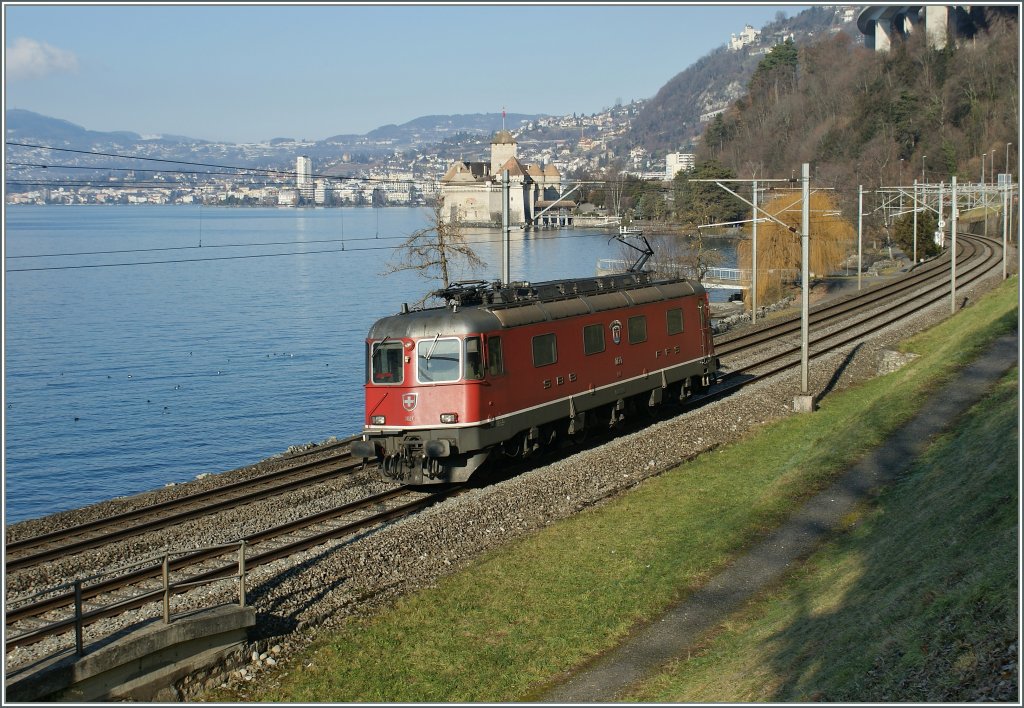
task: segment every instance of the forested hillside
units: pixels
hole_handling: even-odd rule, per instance
[[[1019,37],[1017,8],[988,9],[976,22],[974,35],[936,51],[925,46],[923,32],[915,33],[886,52],[872,52],[842,34],[803,47],[779,46],[760,63],[748,86],[748,93],[708,126],[698,150],[698,163],[714,160],[741,178],[779,178],[799,174],[801,162],[811,163],[813,183],[837,189],[848,216],[856,213],[857,184],[872,188],[882,185],[911,184],[914,178],[936,182],[957,174],[959,180],[980,180],[983,154],[987,154],[986,171],[1005,171],[1008,142],[1010,166],[1015,164],[1019,147]]]
[[[699,136],[706,124],[700,122],[700,115],[722,108],[745,94],[748,82],[763,56],[751,50],[764,49],[792,34],[798,46],[810,41],[815,37],[842,30],[855,35],[857,31],[854,23],[842,23],[834,7],[821,6],[808,9],[791,18],[780,17],[761,28],[760,40],[752,47],[733,52],[723,46],[706,55],[667,82],[644,107],[633,123],[626,141],[630,147],[639,146],[658,156],[684,149],[693,138]]]

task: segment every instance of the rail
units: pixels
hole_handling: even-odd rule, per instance
[[[84,628],[86,624],[110,614],[125,604],[125,600],[85,611],[83,607],[84,587],[90,581],[111,577],[130,569],[134,569],[159,559],[161,563],[162,591],[147,591],[141,596],[146,597],[160,595],[162,603],[162,622],[170,625],[172,618],[169,599],[177,591],[222,580],[238,579],[238,605],[245,608],[246,600],[246,539],[231,543],[177,551],[166,551],[83,578],[48,588],[28,596],[17,598],[14,602],[19,604],[54,594],[72,587],[74,591],[73,618],[50,623],[13,637],[8,637],[5,642],[5,652],[22,645],[34,643],[46,636],[55,634],[73,624],[75,635],[75,648],[77,656],[84,656]],[[230,549],[238,546],[238,574],[190,581],[171,582],[170,577],[171,556]]]

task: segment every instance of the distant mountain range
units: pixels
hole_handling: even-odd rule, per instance
[[[503,119],[500,113],[423,116],[400,125],[391,124],[380,127],[364,135],[342,134],[311,142],[304,142],[285,137],[278,137],[259,144],[220,143],[186,136],[166,135],[151,137],[128,131],[101,132],[91,130],[65,120],[50,117],[22,109],[9,109],[5,111],[6,127],[5,141],[98,152],[114,152],[151,157],[165,156],[169,159],[186,156],[193,161],[206,157],[237,160],[244,166],[264,166],[284,155],[292,161],[297,149],[313,158],[334,158],[345,152],[357,152],[371,158],[378,154],[392,153],[396,150],[409,150],[440,143],[459,135],[490,135],[505,126],[515,127],[543,116],[511,113]]]
[[[62,147],[76,146],[77,150],[94,143],[127,144],[142,142],[153,142],[166,144],[195,143],[209,142],[181,136],[165,135],[152,139],[148,139],[134,132],[124,131],[101,132],[89,130],[68,121],[43,115],[22,109],[7,109],[5,113],[6,131],[6,140],[20,142],[35,138],[45,139],[53,143],[62,143]]]

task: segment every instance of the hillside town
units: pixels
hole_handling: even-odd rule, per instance
[[[134,170],[108,170],[109,174],[64,186],[7,192],[7,204],[188,204],[273,206],[351,206],[420,205],[437,195],[440,181],[456,160],[450,156],[454,152],[469,159],[489,159],[491,135],[474,135],[456,144],[424,145],[412,150],[391,147],[391,140],[365,141],[362,148],[375,150],[381,155],[368,164],[355,162],[349,152],[335,159],[315,161],[305,154],[315,145],[310,142],[274,143],[274,155],[294,151],[289,164],[278,164],[274,168],[238,170],[238,175],[192,173],[185,175]],[[561,175],[595,168],[612,158],[610,143],[628,132],[631,118],[642,108],[643,101],[636,101],[594,114],[545,117],[506,129],[518,143],[518,157],[526,162],[555,166]],[[631,150],[627,169],[643,175],[652,172],[649,157],[644,149]],[[239,145],[256,159],[272,149],[269,144]],[[50,158],[40,153],[40,161]],[[659,173],[664,176],[664,160]]]

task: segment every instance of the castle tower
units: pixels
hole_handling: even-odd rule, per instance
[[[500,181],[501,177],[500,171],[502,166],[511,158],[517,157],[517,144],[510,131],[503,130],[496,133],[491,142],[491,160],[490,173],[496,180]]]

